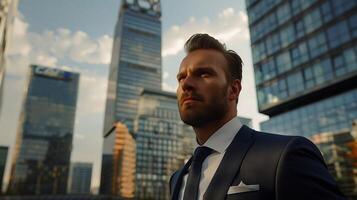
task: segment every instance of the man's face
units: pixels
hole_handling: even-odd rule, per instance
[[[198,49],[188,54],[181,63],[177,79],[179,83],[177,90],[178,105],[181,118],[185,123],[195,127],[200,127],[206,124],[223,118],[229,109],[228,100],[229,85],[225,74],[228,69],[225,58],[224,58],[223,54],[218,51],[210,49]]]

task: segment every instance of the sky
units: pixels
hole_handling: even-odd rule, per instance
[[[26,87],[27,74],[29,70],[29,64],[36,64],[74,71],[80,73],[80,82],[76,114],[71,161],[76,162],[93,162],[92,188],[98,188],[100,181],[100,172],[102,145],[103,122],[108,74],[108,68],[111,56],[114,29],[118,16],[120,4],[120,0],[63,0],[59,1],[51,0],[20,0],[18,8],[18,14],[14,22],[14,29],[9,45],[3,103],[0,115],[0,145],[10,146],[4,182],[6,186],[9,177],[10,165],[12,161],[13,149],[17,133],[18,121]],[[251,54],[248,24],[244,0],[233,1],[229,0],[218,1],[214,0],[165,0],[161,2],[162,16],[162,29],[163,83],[161,87],[165,90],[175,92],[177,86],[176,75],[180,62],[185,55],[183,51],[183,44],[192,34],[200,32],[208,33],[225,43],[228,48],[236,51],[242,58],[244,63],[243,70],[242,91],[240,95],[238,106],[238,116],[253,118],[253,127],[259,130],[259,122],[266,120],[266,116],[258,113]]]

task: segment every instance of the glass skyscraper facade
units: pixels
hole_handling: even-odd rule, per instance
[[[316,134],[311,137],[311,140],[318,146],[324,157],[328,168],[330,172],[335,178],[342,192],[351,199],[357,199],[357,174],[355,173],[357,170],[357,121],[354,121],[351,126],[351,130],[346,130],[338,132],[327,132],[319,134]]]
[[[122,198],[134,198],[135,194],[135,185],[136,151],[136,145],[135,140],[132,134],[130,134],[128,129],[124,123],[117,122],[109,132],[105,136],[104,140],[109,140],[113,141],[113,146],[107,146],[104,148],[111,148],[112,152],[112,155],[106,155],[103,157],[102,164],[101,178],[100,191],[101,194],[109,194],[113,196],[118,196]]]
[[[183,163],[191,156],[195,146],[195,135],[192,128],[181,121],[179,114],[177,105],[176,94],[157,90],[153,90],[146,89],[142,93],[139,103],[138,114],[134,125],[137,150],[136,153],[136,185],[135,196],[139,199],[169,199],[169,181],[171,174],[185,164]]]
[[[124,123],[130,134],[134,135],[134,121],[137,115],[139,98],[143,88],[148,88],[160,90],[161,88],[162,71],[161,66],[161,9],[159,0],[122,0],[117,23],[115,28],[112,55],[110,66],[105,114],[104,125],[104,137],[102,157],[101,182],[100,193],[103,194],[119,195],[117,192],[116,180],[113,180],[119,170],[114,168],[119,165],[115,161],[117,157],[114,153],[116,145],[115,140],[116,134],[111,134],[113,125],[119,122]]]
[[[15,147],[15,154],[13,160],[8,190],[9,194],[28,195],[51,194],[65,194],[67,190],[67,185],[73,134],[79,81],[79,74],[41,66],[33,65],[30,68],[29,77],[23,105],[19,121],[17,137]]]
[[[73,194],[89,194],[90,192],[91,185],[92,169],[92,163],[74,162],[75,163],[71,163],[71,167],[69,175],[69,184],[68,189],[69,187],[68,193]]]
[[[116,121],[123,121],[131,132],[133,128],[133,121],[137,113],[138,101],[142,88],[146,88],[161,89],[161,81],[162,77],[161,66],[161,17],[160,2],[157,0],[152,1],[146,0],[136,1],[123,0],[120,9],[119,17],[115,28],[113,49],[109,75],[104,127],[104,133],[106,133]]]
[[[261,130],[271,132],[285,134],[303,135],[309,137],[315,134],[328,131],[336,132],[345,129],[350,129],[353,120],[357,118],[357,1],[309,0],[294,1],[282,0],[246,0],[247,11],[248,15],[254,68],[259,112],[269,115],[270,119],[261,123]]]

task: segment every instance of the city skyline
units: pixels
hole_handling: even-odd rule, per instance
[[[23,77],[26,72],[25,64],[31,62],[50,65],[65,69],[71,69],[82,73],[79,92],[78,113],[77,113],[72,156],[71,160],[78,161],[94,161],[92,187],[99,187],[100,160],[102,141],[104,106],[104,102],[106,95],[106,85],[114,25],[118,15],[119,7],[119,1],[107,1],[99,4],[94,2],[76,6],[68,2],[62,4],[33,1],[20,1],[19,6],[20,15],[15,24],[16,28],[14,38],[16,42],[10,52],[13,66],[7,74],[5,92],[9,96],[5,100],[5,112],[0,119],[1,130],[6,130],[7,137],[3,137],[5,131],[0,133],[4,139],[0,143],[12,147],[14,143],[14,137],[10,134],[16,132],[16,127],[15,123],[18,119],[20,99],[23,89]],[[162,87],[166,90],[174,91],[176,84],[175,74],[178,68],[180,60],[184,55],[182,48],[184,41],[192,34],[196,32],[205,31],[215,36],[219,36],[222,41],[226,42],[228,47],[238,51],[241,55],[245,63],[246,70],[243,70],[243,89],[238,106],[238,113],[245,117],[253,118],[253,127],[259,128],[256,126],[263,117],[257,113],[255,93],[249,46],[249,36],[243,0],[234,4],[228,1],[223,1],[218,4],[205,4],[199,13],[196,9],[202,2],[192,2],[193,8],[184,6],[185,2],[178,2],[163,3],[162,7],[163,31],[163,52],[163,83]],[[100,13],[100,17],[89,13],[94,10]],[[74,8],[76,7],[82,11],[81,16]],[[56,18],[57,14],[64,18]],[[89,49],[82,53],[81,49]],[[92,20],[95,24],[87,23]],[[41,8],[41,12],[34,12]],[[54,11],[53,7],[56,7],[58,11]],[[98,23],[105,19],[105,23]]]

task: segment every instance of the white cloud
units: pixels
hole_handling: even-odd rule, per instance
[[[10,44],[8,44],[8,50],[7,54],[10,55],[19,55],[24,56],[28,55],[31,50],[31,47],[26,37],[28,27],[28,23],[24,22],[23,20],[18,17],[14,19],[14,26],[13,33]]]
[[[108,35],[104,35],[98,38],[91,38],[87,33],[80,31],[73,32],[67,29],[61,28],[54,31],[47,30],[40,33],[28,32],[28,23],[23,19],[16,16],[14,26],[14,34],[11,46],[8,55],[11,56],[23,56],[28,58],[30,62],[45,65],[55,66],[60,59],[67,59],[78,63],[95,64],[109,64],[111,56],[111,51],[113,39]]]
[[[249,39],[248,21],[246,13],[241,11],[237,12],[232,8],[226,8],[220,13],[219,13],[217,18],[211,19],[206,17],[201,19],[197,19],[193,17],[190,18],[189,21],[181,25],[175,25],[171,27],[168,31],[164,33],[163,39],[163,43],[162,56],[165,57],[172,55],[176,55],[183,50],[183,47],[185,40],[195,33],[207,33],[225,43],[239,40],[243,40],[245,41]]]
[[[164,70],[163,79],[168,79],[170,76],[169,72],[165,71]]]
[[[162,85],[162,89],[165,91],[173,92],[176,93],[177,85],[171,85],[165,82],[163,82]]]

